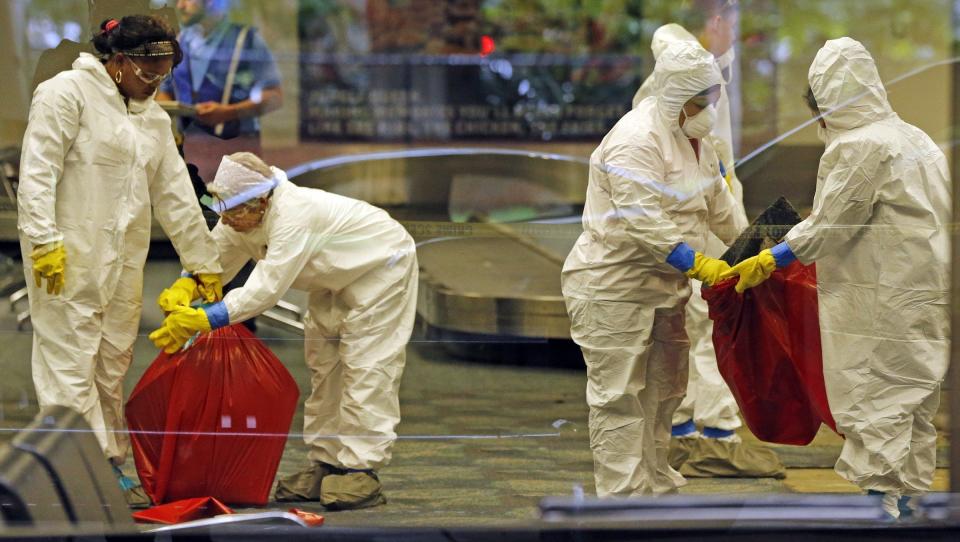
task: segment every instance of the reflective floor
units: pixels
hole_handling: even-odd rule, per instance
[[[536,507],[541,497],[593,492],[592,465],[588,442],[583,372],[572,370],[531,369],[456,361],[436,343],[420,339],[411,344],[401,391],[403,418],[392,464],[380,473],[389,504],[375,509],[347,512],[324,512],[328,526],[409,525],[432,526],[524,524],[536,518]],[[691,479],[683,494],[775,493],[855,493],[857,489],[834,474],[831,467],[839,451],[841,439],[823,430],[813,444],[803,448],[775,447],[788,468],[787,479]],[[0,303],[0,330],[5,353],[0,360],[0,439],[10,438],[17,427],[26,424],[36,412],[29,372],[30,333],[16,333],[14,314]],[[128,393],[157,353],[145,335],[159,324],[162,316],[152,300],[177,274],[179,267],[172,261],[148,263],[142,335],[136,346],[134,362],[127,379]],[[308,374],[302,360],[302,337],[261,323],[258,333],[298,380],[302,394],[308,390]],[[298,437],[290,437],[280,468],[281,475],[296,471],[306,464],[306,448]],[[946,490],[947,469],[939,470],[933,489]],[[290,432],[300,433],[302,404]],[[321,511],[320,505],[303,504],[302,509]],[[271,509],[285,510],[287,504],[272,503]],[[944,462],[945,442],[941,437],[941,466]],[[744,440],[752,440],[750,433],[742,432]],[[133,474],[132,460],[125,470]]]

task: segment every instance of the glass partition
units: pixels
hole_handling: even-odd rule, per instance
[[[54,469],[91,465],[91,485],[107,480],[131,500],[130,483],[158,503],[212,495],[243,514],[276,512],[272,520],[292,526],[317,518],[281,515],[292,507],[323,516],[327,527],[552,529],[876,526],[950,521],[950,348],[952,214],[958,3],[947,0],[874,2],[750,0],[178,0],[11,0],[0,5],[4,97],[0,104],[0,249],[0,291],[12,309],[0,311],[7,352],[0,361],[0,503],[12,502],[0,526],[60,530],[66,525],[146,531],[157,525],[104,516],[96,503],[56,513],[21,455],[37,434],[80,435],[76,460],[51,459]],[[700,112],[717,120],[697,137]]]

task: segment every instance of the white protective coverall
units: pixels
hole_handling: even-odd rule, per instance
[[[700,294],[701,282],[692,279],[692,293],[686,308],[686,330],[691,343],[689,362],[689,377],[686,395],[674,414],[673,425],[681,424],[692,419],[701,426],[733,431],[742,425],[737,403],[721,375],[718,368],[712,338],[712,322],[709,318],[707,305]],[[732,132],[729,98],[724,84],[717,102],[717,121],[711,133],[711,140],[729,176],[728,183],[737,203],[736,210],[741,215],[743,222],[747,221],[743,203],[743,188],[733,169]],[[654,33],[651,47],[656,60],[668,44],[680,41],[698,42],[696,38],[680,25],[672,23],[659,27]],[[632,101],[635,108],[644,98],[656,95],[657,81],[656,73],[645,80]],[[712,233],[708,237],[705,255],[718,258],[725,252],[728,246]],[[732,55],[728,54],[723,56],[729,65],[717,65],[722,70],[731,70]]]
[[[720,175],[716,153],[708,140],[700,141],[700,158],[678,124],[681,108],[693,96],[722,81],[713,57],[696,43],[684,42],[672,44],[661,54],[655,69],[661,79],[660,94],[647,98],[621,118],[592,154],[583,220],[584,230],[567,258],[562,273],[562,288],[571,322],[571,336],[581,348],[587,365],[590,440],[593,451],[597,492],[600,497],[672,492],[685,481],[667,462],[672,415],[686,389],[688,343],[684,327],[684,306],[690,294],[690,279],[667,263],[666,258],[683,240],[699,252],[705,248],[710,229],[730,243],[745,226],[734,198]]]
[[[131,360],[141,314],[143,271],[150,240],[151,208],[181,257],[183,268],[195,273],[219,273],[220,268],[208,228],[197,205],[189,175],[175,145],[168,115],[150,98],[143,101],[131,100],[128,107],[100,60],[83,52],[70,69],[40,84],[34,93],[23,143],[18,198],[18,225],[25,264],[33,330],[32,368],[39,406],[65,405],[82,413],[108,457],[124,459],[128,442],[122,406],[122,382]],[[33,247],[61,240],[66,250],[65,285],[61,295],[52,295],[34,285],[30,256]]]
[[[405,229],[384,211],[361,201],[290,183],[282,170],[272,168],[278,181],[260,226],[243,234],[220,222],[213,231],[224,269],[223,282],[231,280],[246,262],[253,258],[257,263],[243,287],[229,291],[223,299],[231,323],[243,321],[273,307],[290,287],[309,292],[309,304],[305,318],[305,360],[311,372],[311,393],[305,404],[304,432],[310,459],[348,469],[378,469],[389,462],[400,416],[398,392],[405,361],[405,350],[414,325],[419,273],[414,242]]]
[[[940,386],[946,372],[949,344],[949,226],[951,214],[950,179],[945,155],[925,133],[901,120],[891,108],[872,57],[860,43],[848,37],[827,41],[809,69],[809,83],[826,123],[826,150],[820,162],[812,214],[788,233],[784,240],[804,265],[816,261],[824,378],[831,412],[845,440],[835,471],[860,487],[897,495],[915,495],[929,490],[935,469],[936,435],[932,420],[939,404]]]

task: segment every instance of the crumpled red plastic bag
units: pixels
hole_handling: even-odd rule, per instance
[[[209,497],[200,497],[182,500],[149,508],[145,510],[135,512],[131,515],[136,521],[152,523],[173,524],[213,517],[225,514],[234,514],[233,510],[215,498]]]
[[[837,431],[827,400],[823,375],[815,265],[807,266],[795,262],[785,268],[774,272],[766,282],[741,294],[735,292],[736,279],[731,279],[701,291],[708,304],[710,317],[713,321],[713,340],[720,372],[735,397],[745,421],[753,434],[763,441],[782,444],[805,445],[812,441],[822,422]]]
[[[126,416],[132,440],[135,463],[143,487],[155,504],[208,495],[230,504],[263,505],[267,502],[298,400],[299,389],[291,375],[271,351],[242,325],[234,325],[203,335],[188,350],[171,355],[160,353],[137,384],[126,406]]]

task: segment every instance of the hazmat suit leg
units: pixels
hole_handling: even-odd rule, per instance
[[[33,334],[31,362],[33,380],[40,409],[55,405],[62,405],[79,412],[90,426],[102,450],[109,454],[108,436],[98,389],[95,382],[95,365],[101,333],[100,316],[92,308],[63,303],[58,298],[52,297],[40,288],[34,288],[32,276],[28,278],[31,319]]]
[[[90,425],[106,457],[122,464],[127,452],[129,439],[124,432],[126,427],[123,411],[123,394],[122,383],[132,358],[132,351],[137,334],[142,303],[142,260],[135,258],[124,263],[113,294],[101,311],[94,302],[84,306],[77,298],[65,303],[61,296],[51,296],[42,288],[35,288],[31,271],[27,268],[31,317],[34,333],[32,357],[32,373],[40,408],[53,405],[63,405],[78,411]],[[72,288],[75,284],[68,266],[67,285],[63,295],[72,295]]]
[[[309,399],[311,417],[305,420],[306,432],[312,435],[314,449],[309,458],[347,469],[378,469],[389,462],[396,437],[395,428],[400,421],[399,386],[405,362],[405,352],[415,319],[418,272],[415,255],[411,251],[390,267],[374,269],[336,294],[333,303],[344,310],[338,332],[338,350],[336,359],[328,346],[316,347],[310,351],[316,358],[307,360],[314,373],[314,382],[322,381],[320,390],[315,388]],[[337,398],[335,431],[330,431],[335,422],[320,419],[333,408],[333,403],[319,396],[325,391]],[[329,458],[335,449],[328,444],[319,444],[316,435],[336,434],[336,459]],[[311,306],[309,310],[315,320],[323,306]],[[317,302],[327,301],[318,295]]]
[[[940,391],[939,386],[919,404],[910,409],[908,405],[884,401],[891,411],[886,415],[878,413],[869,419],[852,419],[846,415],[835,416],[838,430],[846,437],[835,470],[839,475],[864,489],[898,496],[914,496],[926,493],[932,484],[936,466],[936,432],[932,421],[939,405]]]
[[[912,496],[923,494],[931,487],[936,468],[937,442],[937,433],[933,420],[938,410],[940,402],[940,390],[936,389],[915,412],[911,436],[911,451],[907,459],[904,470],[905,495]]]
[[[701,282],[692,280],[692,293],[686,308],[686,331],[691,343],[689,361],[689,377],[686,395],[673,417],[673,424],[678,425],[693,419],[697,425],[725,430],[735,430],[742,425],[737,404],[719,371],[712,339],[712,322],[709,318],[707,306],[700,293]]]
[[[95,379],[100,398],[108,439],[107,456],[114,459],[118,464],[124,461],[129,449],[129,437],[127,433],[123,402],[124,398],[123,381],[132,360],[133,348],[137,337],[142,307],[143,262],[126,262],[122,269],[114,296],[104,309],[102,320],[102,332],[99,352],[96,360]]]
[[[305,339],[305,360],[311,372],[311,392],[304,405],[304,440],[311,449],[309,456],[310,460],[336,465],[341,446],[338,437],[340,418],[340,401],[343,384],[343,368],[340,357],[340,347],[339,328],[346,312],[345,308],[338,304],[338,297],[331,291],[318,291],[310,293],[307,313],[304,319]]]
[[[75,269],[68,265],[66,269],[65,285],[61,295],[49,295],[43,286],[36,288],[31,265],[26,262],[25,273],[33,332],[31,359],[32,376],[40,409],[55,405],[66,406],[80,413],[90,426],[102,449],[108,454],[108,436],[98,389],[95,382],[95,363],[101,340],[102,318],[93,299],[84,304],[78,300],[67,302],[81,286],[75,280]],[[30,255],[30,246],[21,239],[21,253]]]
[[[671,493],[682,483],[682,477],[666,463],[673,411],[681,400],[687,380],[687,360],[689,344],[685,336],[683,306],[670,309],[653,309],[636,303],[566,298],[567,308],[571,318],[571,334],[582,350],[587,367],[587,401],[590,408],[589,421],[591,446],[593,453],[597,493],[599,497]]]

